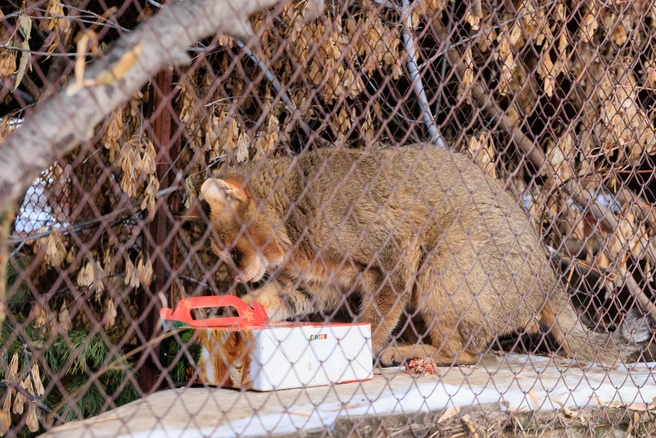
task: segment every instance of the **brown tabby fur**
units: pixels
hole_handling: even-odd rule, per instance
[[[252,381],[250,375],[250,369],[252,361],[251,351],[255,344],[252,331],[221,330],[213,329],[197,330],[198,342],[203,352],[198,359],[199,374],[197,383],[239,388],[252,386]]]
[[[226,262],[239,282],[259,281],[267,271],[272,275],[266,283],[245,297],[246,302],[260,301],[274,322],[317,312],[329,312],[344,302],[345,293],[357,292],[363,297],[358,320],[371,323],[373,351],[385,366],[415,357],[432,356],[438,364],[473,364],[496,336],[517,332],[549,331],[567,355],[589,361],[613,362],[631,358],[650,335],[650,327],[631,313],[621,327],[611,334],[591,333],[581,324],[555,274],[524,211],[498,181],[489,177],[464,156],[425,144],[392,149],[382,148],[372,152],[332,148],[307,153],[297,158],[279,158],[255,162],[227,170],[220,179],[208,179],[201,187],[201,197],[209,206],[213,251]],[[425,345],[389,343],[404,311],[426,327]]]

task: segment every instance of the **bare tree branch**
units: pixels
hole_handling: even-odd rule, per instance
[[[187,48],[198,40],[217,33],[223,33],[247,41],[253,33],[248,18],[252,13],[277,4],[280,0],[187,0],[164,7],[148,21],[142,24],[132,33],[118,41],[102,60],[93,63],[85,72],[85,80],[92,80],[114,65],[136,46],[141,45],[141,53],[133,66],[123,75],[107,85],[85,87],[75,94],[68,96],[63,90],[51,98],[28,120],[17,131],[7,138],[0,150],[0,208],[21,197],[36,176],[58,158],[93,136],[95,126],[110,114],[112,110],[130,98],[159,71],[168,66],[187,64],[190,60],[186,52]],[[323,0],[311,0],[305,13],[305,19],[314,19],[323,9]]]
[[[34,102],[38,101],[41,94],[41,90],[36,84],[29,76],[30,75],[25,75],[22,79],[21,83],[24,87],[29,95],[33,100]]]

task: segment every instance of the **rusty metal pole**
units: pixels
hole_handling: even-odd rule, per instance
[[[151,340],[159,322],[160,292],[166,297],[168,303],[171,303],[173,283],[171,277],[161,274],[171,274],[170,270],[175,268],[177,250],[176,239],[169,239],[169,233],[174,227],[170,222],[173,217],[169,209],[177,210],[177,205],[168,205],[177,202],[177,195],[166,194],[164,200],[159,201],[157,210],[149,227],[145,232],[150,234],[147,245],[155,275],[150,286],[142,295],[141,302],[142,320],[140,327],[145,338]],[[157,176],[160,182],[160,191],[170,187],[177,173],[171,169],[179,153],[179,141],[172,141],[173,125],[176,121],[172,112],[172,103],[174,92],[172,71],[168,69],[157,75],[151,88],[150,105],[150,117],[154,132],[153,142],[157,153]],[[140,383],[144,395],[154,392],[158,389],[162,368],[159,358],[159,345],[151,345],[145,352],[146,357],[140,372]]]

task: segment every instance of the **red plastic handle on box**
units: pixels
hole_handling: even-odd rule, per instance
[[[249,327],[263,325],[268,321],[268,316],[261,303],[253,302],[251,307],[238,297],[231,295],[216,295],[214,296],[206,296],[186,298],[180,301],[174,311],[169,308],[162,308],[160,311],[161,318],[166,321],[182,322],[192,327],[208,328],[215,327]],[[236,307],[239,317],[230,317],[212,318],[197,320],[192,318],[191,309],[206,308],[227,307],[229,306]]]

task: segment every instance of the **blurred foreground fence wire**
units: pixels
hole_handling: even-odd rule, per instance
[[[0,4],[0,150],[32,138],[19,166],[3,165],[0,264],[5,279],[0,289],[0,436],[59,433],[55,427],[101,414],[147,396],[172,405],[200,393],[154,393],[181,387],[204,386],[215,421],[207,426],[198,410],[177,406],[152,423],[122,415],[115,431],[88,426],[82,433],[120,437],[168,426],[171,416],[185,418],[174,434],[207,430],[217,436],[309,432],[319,435],[546,434],[652,434],[656,384],[651,373],[656,253],[656,130],[656,5],[654,1],[516,1],[368,0],[327,2],[313,19],[318,2],[283,2],[259,13],[253,2],[244,2],[253,36],[231,2],[198,2],[209,17],[222,17],[216,28],[204,23],[181,39],[147,23],[166,15],[187,24],[194,2],[27,0]],[[374,380],[333,386],[340,403],[305,387],[293,395],[247,392],[252,338],[240,332],[163,331],[159,311],[190,298],[228,294],[256,298],[273,318],[317,323],[307,342],[276,338],[277,345],[293,342],[299,357],[292,375],[309,361],[325,374],[315,341],[332,339],[320,323],[371,322]],[[565,288],[585,335],[569,334],[560,288]],[[29,183],[18,170],[39,174],[12,205],[10,192]],[[92,116],[68,117],[70,105],[91,108]],[[215,317],[216,311],[194,310],[193,318]],[[196,38],[204,38],[186,47],[166,46]],[[240,391],[221,392],[216,386],[242,386]],[[576,336],[583,336],[588,346],[577,350]]]

